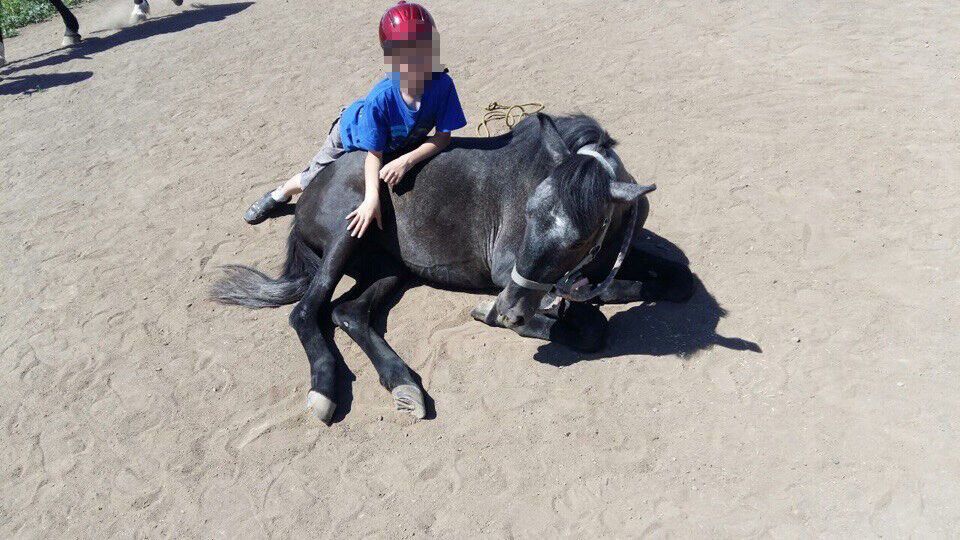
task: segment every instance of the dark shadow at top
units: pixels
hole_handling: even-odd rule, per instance
[[[105,37],[88,37],[77,46],[59,49],[10,63],[1,73],[6,75],[20,71],[55,66],[79,58],[87,58],[104,51],[127,43],[160,35],[182,31],[203,24],[220,21],[251,6],[255,2],[238,2],[226,4],[208,5],[194,4],[194,8],[170,15],[149,20],[136,26],[125,28]],[[41,58],[31,62],[35,58]]]
[[[582,361],[633,355],[661,356],[670,355],[685,357],[715,346],[741,351],[763,352],[758,344],[744,339],[721,336],[715,332],[719,322],[727,313],[695,275],[695,294],[686,303],[646,302],[615,314],[610,318],[606,346],[596,353],[581,353],[555,343],[547,343],[540,347],[534,357],[536,361],[557,366],[567,366]],[[675,244],[645,229],[642,250],[688,265],[688,258]]]

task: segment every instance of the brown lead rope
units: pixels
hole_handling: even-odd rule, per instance
[[[476,130],[478,135],[492,136],[488,124],[491,122],[503,121],[510,131],[517,123],[524,118],[542,111],[545,107],[542,103],[534,102],[516,105],[502,105],[496,102],[492,102],[486,108],[483,118],[477,126]]]

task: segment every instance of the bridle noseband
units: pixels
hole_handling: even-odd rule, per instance
[[[601,283],[584,288],[581,283],[584,279],[580,271],[597,256],[605,239],[611,223],[613,210],[611,209],[603,221],[601,233],[597,241],[584,258],[571,270],[563,276],[555,283],[543,283],[525,278],[518,271],[515,264],[512,269],[511,278],[515,284],[528,289],[547,292],[554,291],[558,297],[577,302],[583,302],[593,299],[609,287],[630,249],[638,213],[636,202],[631,210],[631,216],[627,230],[622,240],[620,250],[611,271]],[[614,167],[604,156],[597,151],[599,145],[591,144],[578,149],[576,153],[582,155],[587,155],[598,160],[604,168],[615,180],[617,175]]]

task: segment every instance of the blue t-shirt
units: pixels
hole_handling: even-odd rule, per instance
[[[466,120],[453,82],[449,74],[435,73],[425,87],[419,110],[414,110],[404,102],[400,89],[398,74],[390,74],[376,85],[366,97],[351,104],[341,115],[340,128],[343,147],[347,151],[362,150],[389,153],[397,151],[408,142],[425,138],[434,126],[438,132],[450,132],[465,126]]]

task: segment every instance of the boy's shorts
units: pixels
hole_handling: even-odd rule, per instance
[[[327,166],[345,153],[342,142],[339,124],[340,124],[340,116],[338,116],[331,126],[326,139],[318,152],[313,158],[308,166],[300,174],[300,180],[301,186],[304,190],[314,178]],[[342,115],[343,109],[340,110]]]

